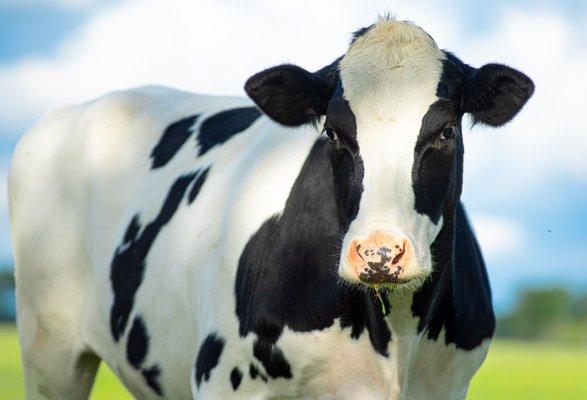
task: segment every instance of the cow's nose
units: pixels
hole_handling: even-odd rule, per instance
[[[413,256],[413,251],[411,243],[409,239],[405,237],[397,235],[392,235],[382,231],[377,231],[364,239],[353,239],[350,244],[347,256],[347,260],[355,272],[358,279],[363,282],[373,284],[396,283],[404,282],[409,280],[411,263]]]

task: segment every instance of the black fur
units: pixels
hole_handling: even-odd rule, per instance
[[[158,395],[163,396],[163,390],[160,383],[159,383],[158,379],[161,373],[161,371],[158,365],[155,365],[150,368],[142,370],[142,374],[145,380],[151,389],[157,393]]]
[[[274,379],[279,378],[284,378],[288,379],[292,378],[291,367],[289,363],[286,359],[282,351],[275,345],[269,341],[258,339],[253,343],[253,355],[262,363],[265,370],[270,377]]]
[[[521,72],[501,64],[487,64],[478,69],[472,67],[464,63],[451,53],[445,51],[446,59],[443,63],[443,72],[438,94],[453,100],[461,112],[471,113],[474,123],[481,123],[496,127],[509,122],[522,108],[534,92],[534,85],[531,79]]]
[[[340,323],[343,328],[351,327],[351,338],[358,339],[366,327],[373,348],[381,355],[388,356],[387,347],[392,338],[387,322],[383,317],[388,315],[391,309],[384,290],[381,297],[386,311],[383,315],[381,305],[375,300],[375,296],[370,290],[360,294],[349,291],[351,301],[348,301],[346,305],[347,309],[340,316]]]
[[[157,394],[162,395],[163,391],[158,379],[161,372],[159,365],[154,365],[147,369],[145,368],[141,370],[147,355],[149,347],[149,336],[143,320],[140,316],[136,316],[129,333],[127,344],[127,359],[134,369],[140,370],[146,382]]]
[[[375,26],[376,25],[372,24],[371,25],[359,29],[354,32],[353,33],[351,37],[350,45],[354,44],[355,41],[364,35],[369,32],[369,30]]]
[[[139,369],[142,365],[147,355],[149,343],[149,339],[142,317],[138,316],[135,318],[128,337],[127,346],[127,358],[129,362],[135,369]]]
[[[492,126],[500,126],[510,121],[521,109],[534,92],[533,82],[525,74],[506,66],[498,64],[486,64],[477,70],[467,81],[465,89],[466,94],[464,105],[464,110],[472,115],[475,121]]]
[[[336,133],[338,139],[333,145],[333,149],[330,154],[334,179],[334,188],[339,221],[345,233],[348,229],[350,223],[355,219],[358,212],[361,195],[363,191],[362,181],[364,174],[364,168],[357,141],[357,130],[355,116],[348,102],[344,97],[344,91],[340,80],[327,109],[324,130],[331,130]]]
[[[305,70],[295,65],[287,64],[269,68],[250,77],[245,84],[245,91],[255,102],[264,113],[277,122],[287,126],[297,126],[316,121],[319,116],[324,115],[329,102],[335,89],[338,78],[338,59],[328,66],[314,73]]]
[[[475,69],[464,63],[451,53],[447,51],[443,51],[445,55],[446,59],[442,61],[443,68],[440,79],[437,86],[436,94],[439,98],[444,99],[451,100],[458,113],[463,113],[462,107],[464,92],[464,84],[468,76],[470,76]]]
[[[195,366],[195,377],[197,388],[201,385],[202,381],[206,381],[210,379],[210,375],[213,369],[217,366],[224,347],[225,341],[222,337],[220,337],[215,333],[210,333],[205,339],[201,345],[198,354]]]
[[[329,90],[335,88],[340,81],[339,72],[339,62],[343,57],[341,56],[331,63],[325,66],[319,70],[313,73],[315,76],[325,83]]]
[[[198,172],[197,176],[189,192],[188,197],[188,202],[191,204],[195,199],[199,193],[204,183],[205,182],[210,168],[206,168],[205,170],[199,171]]]
[[[491,292],[484,263],[479,246],[469,225],[463,206],[459,203],[453,216],[446,216],[444,227],[432,247],[433,256],[439,262],[431,277],[418,292],[414,295],[412,309],[414,316],[419,317],[418,332],[425,330],[429,339],[437,340],[442,329],[445,328],[445,344],[454,344],[458,349],[471,350],[480,345],[483,340],[493,336],[495,329],[495,319],[491,299]]]
[[[337,178],[333,172],[333,158],[340,157],[339,150],[323,139],[317,141],[309,155],[291,191],[281,216],[268,219],[248,242],[240,258],[235,284],[236,300],[236,313],[239,319],[239,331],[242,338],[252,331],[258,335],[257,353],[263,355],[261,360],[266,366],[270,351],[286,326],[293,331],[304,332],[323,329],[332,325],[336,318],[340,318],[344,327],[350,329],[351,338],[358,338],[363,331],[367,330],[374,348],[379,354],[387,355],[387,344],[391,336],[377,300],[370,291],[352,290],[337,283],[338,250],[341,245],[341,236],[345,231],[346,221],[341,221],[338,203],[346,197],[339,194],[335,187]],[[285,365],[267,370],[268,375],[287,375]],[[349,176],[347,181],[353,181],[353,177]]]
[[[123,243],[127,244],[136,239],[136,237],[141,229],[139,219],[137,215],[135,215],[128,226],[124,236]]]
[[[177,179],[171,187],[163,204],[157,216],[140,231],[141,227],[138,215],[133,217],[126,231],[123,242],[115,251],[111,265],[111,279],[114,297],[110,318],[111,331],[114,338],[117,342],[127,326],[128,318],[134,303],[134,296],[142,281],[145,267],[145,260],[158,235],[165,225],[171,220],[191,182],[195,179],[196,174],[188,174]]]
[[[254,107],[243,107],[223,111],[209,117],[202,122],[199,131],[197,139],[200,146],[198,156],[201,156],[215,146],[223,144],[233,136],[245,130],[253,124],[261,115],[260,111]]]
[[[251,379],[255,380],[257,377],[258,376],[265,382],[269,381],[268,380],[267,377],[263,374],[251,363],[249,366],[249,374],[251,378]]]
[[[230,380],[234,391],[236,391],[240,385],[240,384],[242,380],[242,374],[238,367],[235,367],[231,372],[230,376]]]
[[[412,169],[412,184],[415,197],[415,208],[418,213],[428,215],[433,222],[437,225],[446,201],[455,185],[456,176],[462,168],[462,158],[461,165],[457,165],[457,141],[462,140],[459,136],[446,140],[441,139],[441,133],[447,125],[455,126],[460,133],[460,116],[457,115],[451,102],[447,100],[441,99],[430,106],[428,111],[423,117],[421,127],[414,151],[414,163]]]
[[[160,140],[154,148],[151,154],[152,162],[151,168],[154,169],[162,167],[168,163],[186,142],[192,134],[191,128],[196,122],[200,115],[200,113],[192,116],[182,119],[173,123],[165,130],[163,135]]]

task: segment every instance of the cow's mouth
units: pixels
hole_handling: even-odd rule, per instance
[[[413,292],[419,289],[429,275],[423,271],[415,274],[404,275],[406,272],[403,266],[396,266],[391,269],[380,263],[367,263],[359,275],[359,279],[362,285],[376,290],[380,288],[390,291],[400,291]]]
[[[367,268],[363,269],[359,276],[360,280],[364,283],[380,284],[391,283],[398,284],[396,283],[401,283],[402,279],[399,277],[403,270],[403,266],[397,266],[393,271],[383,263],[377,263],[369,262]]]

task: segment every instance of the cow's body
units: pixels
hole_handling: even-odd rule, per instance
[[[431,341],[417,326],[420,318],[413,314],[411,296],[390,298],[391,312],[386,320],[392,331],[387,335],[378,301],[371,293],[339,288],[353,298],[342,301],[357,308],[346,313],[333,310],[303,310],[306,304],[333,308],[323,292],[334,293],[337,282],[329,265],[299,265],[300,283],[268,293],[248,293],[261,304],[251,305],[251,312],[271,313],[271,304],[281,307],[296,301],[291,295],[301,295],[292,327],[285,327],[277,343],[290,369],[274,360],[275,373],[253,354],[255,334],[239,335],[240,320],[236,316],[235,281],[241,253],[266,220],[283,213],[296,179],[312,179],[300,173],[307,159],[320,170],[317,154],[326,144],[311,125],[292,132],[259,115],[251,126],[198,158],[198,130],[204,120],[221,111],[252,106],[246,99],[203,97],[160,88],[145,88],[111,95],[89,104],[52,112],[21,141],[11,171],[11,196],[19,291],[19,325],[24,347],[33,358],[45,339],[60,341],[66,338],[52,338],[52,324],[59,324],[68,339],[57,346],[75,345],[70,360],[49,354],[50,374],[63,375],[84,351],[96,354],[111,367],[137,398],[159,398],[142,373],[157,367],[161,372],[153,379],[167,398],[189,398],[194,365],[202,344],[211,334],[224,343],[217,366],[201,379],[202,398],[271,398],[277,396],[300,398],[387,398],[410,394],[409,398],[463,398],[469,379],[485,357],[486,340],[473,349],[458,349],[454,343],[445,344],[445,331]],[[139,235],[172,199],[179,203],[150,246],[128,320],[115,342],[110,323],[114,299],[112,275],[113,253],[124,244],[125,233],[136,214],[140,225]],[[193,123],[193,133],[166,164],[153,170],[153,150],[162,140],[165,128],[195,115],[202,115]],[[130,346],[145,347],[146,354],[138,369],[129,362],[129,332],[138,317],[143,321],[149,344],[138,342]],[[474,299],[489,295],[483,265],[474,259],[468,266],[475,284],[458,289]],[[482,310],[488,315],[461,315],[464,334],[473,336],[477,320],[491,316],[490,308]],[[197,178],[189,178],[194,172],[209,169],[198,196],[190,203],[189,194]],[[134,260],[122,266],[127,281],[142,268]],[[237,390],[233,390],[230,375],[235,366],[243,376]],[[317,229],[327,235],[336,235],[332,222]],[[356,326],[341,327],[343,315],[354,318]],[[310,197],[306,201],[315,203],[316,211],[327,199]],[[313,322],[309,312],[322,311],[322,320]],[[254,380],[250,375],[251,365],[260,372]],[[307,267],[324,268],[306,275]],[[189,122],[179,129],[192,131]],[[332,247],[327,258],[338,252]],[[307,190],[320,181],[310,181]]]
[[[455,172],[450,185],[456,203],[446,202],[435,218],[432,200],[397,185],[414,174],[414,192],[427,176],[411,168],[410,159],[399,146],[393,162],[375,163],[376,145],[371,151],[364,132],[376,132],[376,125],[366,130],[363,114],[358,114],[356,136],[363,153],[354,156],[366,177],[355,200],[362,199],[350,220],[341,211],[340,165],[341,145],[320,136],[320,124],[295,123],[269,107],[280,102],[255,101],[273,118],[298,128],[286,128],[263,115],[249,100],[195,95],[155,86],[111,94],[88,104],[53,111],[23,137],[14,155],[10,177],[11,219],[16,261],[18,317],[28,397],[86,398],[100,360],[105,361],[136,398],[269,399],[279,398],[394,399],[465,399],[469,381],[484,359],[495,325],[485,267],[476,241],[459,200],[463,143],[450,152]],[[387,209],[410,229],[420,229],[403,241],[403,251],[381,247],[377,252],[357,246],[355,259],[366,257],[368,268],[359,276],[366,286],[359,286],[338,269],[345,258],[348,229],[359,235],[355,221],[369,219],[388,229],[364,209]],[[445,57],[424,33],[392,21],[384,21],[378,30],[405,29],[434,53],[430,71],[420,85],[437,108],[436,86],[448,73],[436,57]],[[410,214],[392,209],[399,204],[373,196],[374,172],[383,178],[381,188],[389,187],[388,176],[396,180],[396,202],[404,201]],[[435,266],[423,284],[405,286],[403,278],[432,258]],[[344,112],[362,109],[353,93],[343,94],[339,80],[338,98]],[[367,239],[355,239],[350,243],[392,242],[394,234],[378,231]],[[342,86],[353,88],[348,76],[353,67],[347,56]],[[428,124],[427,102],[415,107],[418,117]],[[294,79],[305,79],[308,73],[285,66]],[[389,119],[400,133],[405,113]],[[445,128],[439,149],[453,144]],[[343,182],[350,185],[358,179],[357,174],[344,176]],[[415,131],[416,155],[423,139]],[[417,240],[426,240],[423,253]],[[382,284],[380,299],[374,294]],[[330,108],[326,123],[333,118]]]

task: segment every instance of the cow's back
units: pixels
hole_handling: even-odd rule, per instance
[[[158,87],[148,87],[110,94],[93,102],[51,112],[22,138],[14,155],[10,176],[10,205],[17,274],[19,326],[24,348],[38,346],[39,332],[59,330],[71,343],[72,351],[94,353],[109,364],[136,396],[149,398],[164,387],[171,398],[188,396],[192,369],[199,344],[212,327],[236,332],[232,283],[238,258],[248,239],[265,220],[283,209],[284,201],[316,136],[313,127],[294,134],[262,117],[247,99],[200,96]]]

